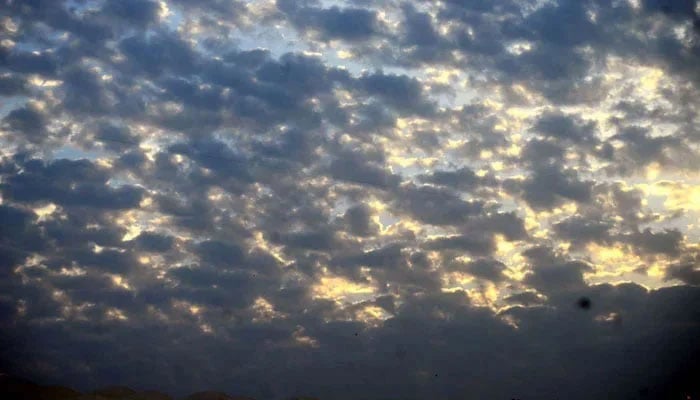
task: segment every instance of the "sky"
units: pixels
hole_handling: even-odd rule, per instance
[[[117,384],[180,395],[209,388],[266,400],[301,394],[326,399],[658,399],[683,385],[700,366],[700,122],[700,3],[693,0],[337,0],[104,0],[0,0],[0,370],[27,378],[84,389]]]

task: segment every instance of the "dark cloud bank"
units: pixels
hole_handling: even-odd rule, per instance
[[[696,222],[698,197],[677,201],[699,184],[700,7],[692,0],[424,1],[77,1],[1,0],[0,13],[0,371],[47,385],[65,385],[86,393],[97,387],[120,385],[181,397],[204,389],[261,399],[308,395],[323,399],[667,399],[700,395],[700,257]],[[43,389],[1,378],[42,398],[72,398],[78,393],[66,388]],[[123,387],[79,398],[149,398]],[[595,248],[617,249],[626,267],[606,264]],[[468,85],[434,78],[429,73],[458,70]],[[652,188],[674,192],[665,202],[653,197]],[[619,64],[639,68],[629,78]]]

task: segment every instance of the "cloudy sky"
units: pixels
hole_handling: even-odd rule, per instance
[[[0,368],[43,383],[59,383],[85,389],[112,383],[161,390],[176,395],[209,388],[270,400],[303,393],[326,399],[531,399],[656,398],[683,384],[700,359],[700,58],[700,3],[693,0],[256,0],[105,0],[1,0],[0,19]],[[590,299],[589,310],[576,305],[583,297]]]

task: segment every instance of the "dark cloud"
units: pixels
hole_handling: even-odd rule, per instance
[[[47,129],[48,120],[41,110],[36,107],[31,105],[26,106],[13,110],[1,120],[4,126],[5,125],[7,130],[20,137],[23,137],[30,142],[35,143],[39,143],[47,139],[48,134]]]
[[[696,286],[700,285],[700,268],[698,268],[698,259],[697,254],[689,257],[685,257],[681,262],[669,266],[666,271],[665,276],[667,280],[675,279],[687,284]]]
[[[344,181],[386,189],[396,186],[400,181],[400,177],[392,173],[385,168],[382,163],[383,157],[375,161],[366,155],[358,151],[343,151],[337,158],[332,161],[329,167],[329,171],[333,178]]]
[[[311,231],[304,231],[285,233],[281,234],[277,233],[272,235],[271,240],[284,244],[289,248],[297,248],[309,250],[329,251],[339,244],[339,243],[334,232],[322,230],[316,231],[309,230]]]
[[[486,238],[480,235],[450,235],[426,241],[424,245],[426,249],[435,250],[454,250],[465,251],[477,254],[489,254],[495,250],[495,246],[493,242],[490,238]]]
[[[522,197],[530,206],[536,209],[549,209],[562,204],[568,200],[582,203],[586,203],[590,201],[591,197],[592,182],[579,180],[577,172],[571,169],[562,170],[555,165],[549,165],[545,166],[538,166],[527,179],[521,182],[513,182],[509,184],[522,190]]]
[[[45,3],[41,1],[34,1],[20,4],[10,1],[6,1],[6,12],[12,16],[19,18],[27,34],[46,35],[36,25],[42,23],[48,26],[55,32],[67,32],[82,40],[98,42],[110,38],[112,34],[111,29],[93,18],[99,13],[99,9],[94,9],[87,10],[69,6],[62,2]]]
[[[490,259],[478,259],[464,265],[463,270],[464,271],[478,278],[489,280],[495,282],[499,282],[505,280],[503,273],[506,268],[504,264],[496,260]]]
[[[525,228],[524,222],[515,212],[489,212],[484,216],[480,216],[469,220],[464,228],[464,232],[479,233],[489,233],[502,234],[506,239],[510,241],[526,239],[528,235]]]
[[[458,170],[452,171],[446,171],[438,170],[429,175],[424,175],[420,177],[420,180],[424,182],[447,186],[460,190],[471,190],[479,184],[481,180],[474,172],[474,171],[466,167],[463,167]]]
[[[138,247],[144,251],[157,252],[165,252],[169,250],[173,247],[175,241],[173,237],[166,235],[159,234],[154,232],[141,232],[134,240]]]
[[[582,261],[574,260],[570,260],[550,248],[544,247],[533,247],[523,252],[523,256],[528,260],[531,266],[531,272],[526,276],[524,281],[540,292],[545,294],[559,297],[582,290],[586,287],[583,277],[583,273],[593,271],[592,267],[588,264]]]
[[[422,87],[418,80],[409,77],[405,75],[385,74],[382,72],[378,72],[371,74],[364,74],[359,80],[359,86],[371,96],[377,96],[384,102],[395,109],[398,113],[407,114],[430,115],[434,110],[434,105],[425,98]]]
[[[684,341],[697,332],[687,332],[680,336],[666,336],[680,331],[673,324],[692,318],[692,312],[676,307],[681,302],[692,302],[698,295],[692,291],[671,288],[652,293],[632,284],[618,286],[604,285],[592,288],[589,294],[603,310],[615,310],[624,316],[622,332],[612,336],[608,326],[566,308],[560,310],[535,307],[530,309],[512,308],[504,313],[517,321],[519,329],[515,330],[489,314],[470,307],[469,299],[463,292],[412,297],[400,306],[395,317],[379,328],[364,329],[353,323],[315,324],[308,320],[306,333],[313,336],[320,346],[315,350],[305,349],[303,353],[288,341],[284,325],[269,322],[231,328],[230,334],[248,338],[247,347],[263,338],[290,346],[274,352],[256,353],[266,372],[279,377],[275,384],[286,392],[296,386],[301,392],[346,398],[335,386],[315,384],[296,374],[282,374],[274,360],[281,360],[306,369],[326,382],[365,382],[373,395],[417,396],[444,388],[450,393],[474,393],[481,395],[529,396],[548,387],[548,379],[530,374],[532,368],[546,368],[554,363],[567,372],[559,375],[571,385],[582,385],[577,391],[566,391],[567,395],[582,399],[601,392],[596,386],[583,385],[594,373],[605,377],[613,368],[626,368],[636,365],[637,374],[626,379],[624,385],[604,389],[622,395],[635,395],[639,387],[646,387],[662,396],[672,392],[663,385],[678,376],[671,367],[696,349]],[[125,331],[117,326],[100,341],[91,340],[94,349],[113,349],[116,331],[129,332],[134,339],[118,343],[135,352],[111,352],[118,362],[136,366],[133,354],[159,355],[143,360],[162,360],[166,363],[147,361],[143,368],[160,365],[166,375],[175,373],[177,367],[193,361],[180,354],[166,353],[162,344],[172,340],[181,340],[193,331],[171,330],[150,322],[148,328],[160,333],[155,335],[136,325]],[[235,382],[191,376],[185,381],[168,381],[167,387],[156,385],[162,390],[179,393],[195,382],[235,393],[255,394],[260,389],[242,382],[249,376],[234,368]],[[215,334],[208,338],[209,346],[197,339],[189,341],[212,351],[205,366],[213,371],[227,364],[219,350],[225,348],[246,360],[254,355]],[[647,352],[621,352],[612,350],[624,340],[634,340],[639,346],[672,337],[682,341],[664,353],[662,360]],[[446,355],[456,352],[473,360],[503,359],[498,369],[481,369],[477,379],[466,372],[474,369]],[[64,349],[80,338],[86,339],[87,325],[78,330],[59,330],[59,348]],[[425,373],[427,379],[437,374],[444,377],[461,376],[470,381],[462,385],[451,385],[420,378]],[[147,382],[134,373],[122,381],[138,388]],[[581,359],[610,367],[592,371],[579,363]],[[536,358],[529,357],[527,342],[541,350]],[[71,376],[73,368],[66,365],[58,374],[64,377]],[[648,320],[655,316],[664,316],[664,324],[653,324]],[[383,371],[382,383],[370,377],[378,371]],[[97,378],[96,385],[114,378],[106,375]],[[401,349],[407,362],[397,358],[395,349]],[[516,379],[502,380],[500,385],[491,385],[505,375]],[[341,379],[348,371],[354,367],[355,375]],[[405,375],[416,376],[416,380],[406,380]],[[561,395],[562,391],[552,390],[551,395]],[[585,380],[578,372],[588,371]],[[323,355],[332,352],[332,359]],[[567,335],[576,335],[577,341]],[[681,311],[666,314],[670,310]]]
[[[532,139],[524,146],[522,157],[523,161],[530,163],[536,166],[541,166],[546,169],[547,165],[564,163],[563,162],[565,155],[565,149],[558,143],[551,141]]]
[[[627,235],[622,238],[622,241],[626,242],[633,246],[641,253],[654,254],[665,254],[670,256],[679,255],[681,250],[683,239],[683,235],[677,230],[667,230],[660,232],[653,232],[651,229],[647,228],[642,231]]]
[[[693,0],[643,0],[642,3],[647,10],[654,12],[660,12],[669,15],[676,16],[697,17],[697,3]]]
[[[116,17],[122,19],[122,21],[143,27],[156,21],[160,7],[157,2],[153,1],[135,0],[120,1],[112,0],[107,2],[101,10],[110,17]]]
[[[639,127],[630,127],[610,138],[611,142],[622,144],[621,148],[614,152],[613,158],[619,160],[612,168],[618,168],[616,172],[625,175],[632,173],[655,162],[665,166],[680,168],[696,168],[698,160],[697,155],[687,147],[680,137],[670,135],[662,136],[652,136],[647,129]]]
[[[579,215],[568,218],[555,224],[553,228],[557,235],[562,239],[570,241],[576,247],[580,247],[592,242],[604,244],[609,243],[612,239],[610,231],[613,226],[611,222],[594,218],[587,218]]]
[[[379,226],[371,219],[372,215],[371,209],[365,205],[358,205],[347,210],[344,216],[344,220],[348,227],[348,230],[353,234],[359,236],[370,236],[377,233]]]
[[[538,305],[542,304],[546,301],[535,292],[521,292],[509,296],[504,299],[507,303],[513,304],[517,304],[525,306]]]
[[[4,205],[0,205],[0,216],[3,222],[0,232],[0,273],[4,276],[10,273],[15,266],[19,264],[34,251],[40,251],[42,247],[40,232],[33,225],[35,217],[31,212],[15,207]]]
[[[328,8],[308,7],[295,1],[283,0],[277,0],[277,6],[289,19],[296,28],[303,31],[315,31],[324,40],[340,39],[350,41],[360,41],[369,39],[381,31],[381,27],[377,17],[376,12],[362,8],[341,8],[334,6]]]
[[[60,160],[47,164],[40,160],[34,159],[21,162],[22,172],[5,177],[0,189],[7,198],[24,202],[52,202],[66,206],[87,207],[110,209],[124,209],[136,207],[142,199],[143,191],[137,187],[126,185],[114,188],[107,184],[109,178],[108,171],[85,160],[72,161],[68,160]]]
[[[186,74],[192,71],[196,63],[196,56],[189,44],[173,34],[162,32],[158,34],[146,36],[134,36],[126,38],[120,42],[119,47],[127,60],[127,68],[137,73],[142,72],[150,76],[157,76],[167,72],[181,73]]]
[[[78,265],[82,265],[89,268],[94,268],[98,270],[108,272],[120,274],[130,272],[136,264],[136,259],[129,254],[114,250],[104,250],[98,253],[87,249],[75,249],[67,252],[68,260],[74,260]]]
[[[133,135],[128,127],[123,127],[107,124],[98,128],[96,138],[104,144],[109,150],[118,151],[131,148],[137,145],[139,141],[137,137]]]
[[[697,147],[698,60],[696,3],[687,1],[547,1],[344,2],[300,1],[4,1],[0,15],[0,119],[0,365],[7,371],[43,382],[74,385],[86,393],[103,384],[157,389],[179,396],[206,388],[249,397],[274,399],[308,395],[324,398],[637,398],[675,398],[675,388],[688,388],[698,357],[697,227],[693,224]],[[615,263],[591,253],[591,242],[623,253]],[[662,265],[664,275],[642,273],[652,265]],[[606,283],[612,274],[628,283]],[[590,307],[581,310],[578,299],[588,299]]]
[[[117,101],[115,97],[114,92],[108,85],[103,84],[101,77],[95,72],[84,68],[77,67],[67,70],[63,76],[64,80],[63,88],[64,92],[63,106],[73,112],[78,114],[82,113],[99,114],[105,113],[112,109]]]
[[[58,68],[56,60],[52,55],[45,52],[33,53],[21,51],[7,51],[3,48],[0,48],[0,60],[7,69],[17,72],[27,74],[35,73],[50,76],[55,74]]]
[[[563,140],[567,140],[576,143],[584,142],[592,140],[595,134],[595,125],[591,123],[583,123],[563,114],[550,113],[540,117],[534,126],[535,131],[552,138]]]
[[[27,91],[27,86],[26,81],[22,78],[16,75],[4,75],[0,77],[0,95],[5,96],[12,96],[16,95],[23,94]]]
[[[375,268],[397,269],[408,263],[403,251],[403,246],[399,244],[393,244],[381,248],[346,257],[338,261],[338,264],[342,266],[363,266]]]
[[[416,186],[412,184],[402,187],[398,190],[397,209],[407,213],[414,218],[425,223],[435,225],[459,225],[465,222],[471,217],[480,214],[483,208],[482,202],[478,201],[468,201],[464,200],[454,192],[447,189],[439,188],[425,185],[421,186]]]
[[[222,179],[233,178],[237,180],[245,182],[251,179],[247,164],[244,155],[238,154],[232,149],[224,143],[215,139],[196,139],[187,144],[181,143],[172,145],[169,149],[171,153],[186,155],[201,166],[213,171]]]
[[[441,39],[431,20],[430,15],[426,13],[417,11],[411,4],[407,3],[403,5],[402,10],[404,14],[404,28],[405,30],[403,39],[405,40],[407,45],[420,46],[435,46]]]
[[[238,267],[244,256],[244,252],[238,244],[211,240],[207,240],[197,245],[196,253],[203,262],[222,267]]]

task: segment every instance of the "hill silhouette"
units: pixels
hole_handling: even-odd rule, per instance
[[[161,392],[149,390],[140,391],[124,386],[108,386],[83,393],[68,387],[53,385],[41,385],[28,380],[0,373],[0,399],[7,400],[176,400],[171,396]],[[236,396],[217,391],[199,391],[183,397],[178,400],[256,400],[245,396]],[[301,396],[289,397],[289,400],[320,400],[314,397]]]
[[[231,396],[227,394],[222,392],[210,391],[204,391],[200,392],[194,393],[184,398],[183,400],[255,400],[248,397],[235,396]]]
[[[6,400],[23,400],[27,399],[46,400],[68,400],[81,399],[82,393],[69,388],[61,386],[45,386],[36,384],[30,381],[5,375],[0,375],[0,397]]]
[[[139,391],[125,386],[109,386],[93,390],[85,393],[67,387],[55,385],[41,385],[28,380],[0,373],[0,399],[7,400],[176,400],[171,396],[161,392],[150,390]],[[181,400],[256,400],[250,397],[231,395],[223,392],[215,391],[199,391],[178,399]],[[302,396],[290,397],[289,400],[320,400],[314,397]]]

